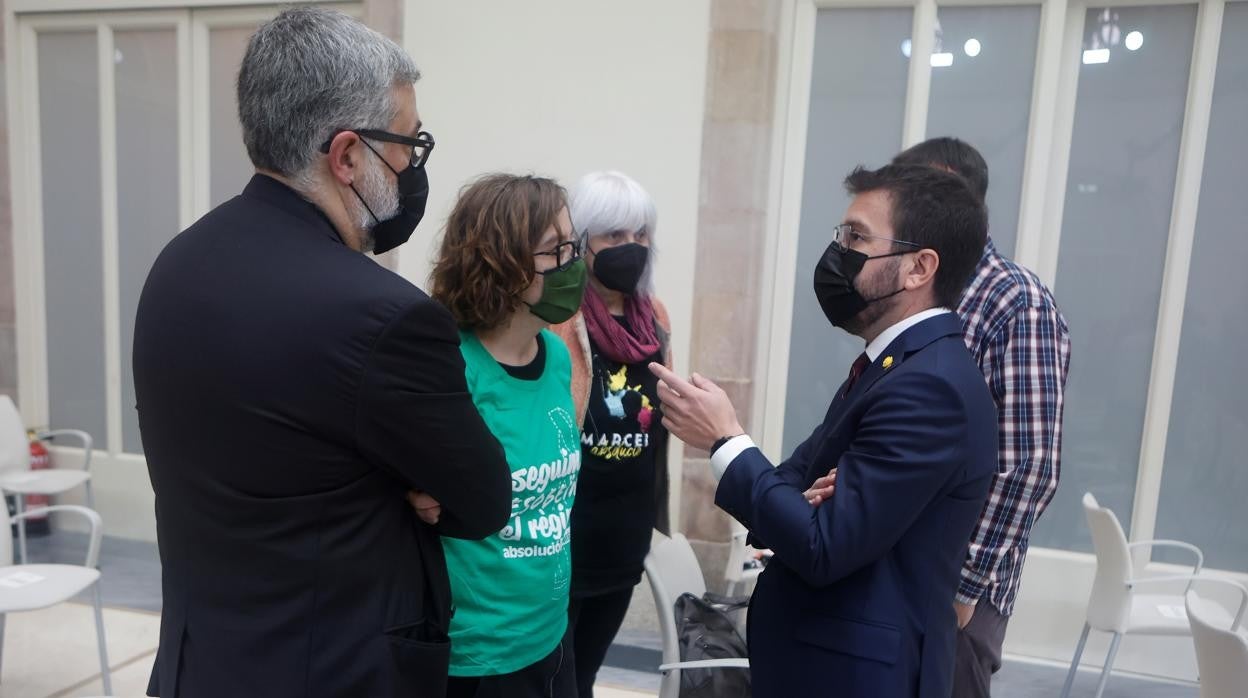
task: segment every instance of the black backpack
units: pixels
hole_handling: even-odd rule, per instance
[[[748,658],[747,645],[737,629],[733,616],[745,612],[749,598],[726,597],[708,593],[702,598],[684,592],[675,603],[678,641],[681,661],[691,661],[726,658]],[[699,668],[681,670],[679,697],[684,698],[750,698],[751,693],[749,668]]]

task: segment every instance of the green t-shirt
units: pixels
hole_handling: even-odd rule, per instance
[[[571,393],[571,363],[567,348],[556,335],[544,329],[538,339],[545,343],[546,364],[538,380],[525,380],[509,376],[472,333],[461,332],[461,349],[466,365],[467,386],[484,421],[503,446],[512,472],[512,512],[507,527],[481,541],[443,538],[455,608],[450,629],[452,644],[450,675],[467,677],[501,675],[525,668],[553,652],[566,630],[571,569],[569,523],[580,465],[581,452]]]

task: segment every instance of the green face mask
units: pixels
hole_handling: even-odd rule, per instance
[[[530,305],[531,312],[540,319],[552,324],[557,324],[567,321],[579,310],[587,280],[587,268],[583,259],[578,258],[564,266],[545,273],[542,295],[537,303]]]

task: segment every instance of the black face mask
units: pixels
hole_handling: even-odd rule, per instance
[[[864,299],[854,286],[854,281],[861,271],[866,261],[909,254],[909,252],[901,252],[872,256],[850,249],[843,248],[834,242],[830,244],[816,266],[814,273],[814,291],[823,312],[832,325],[842,328],[870,304],[897,295],[903,288],[873,299]]]
[[[424,215],[429,194],[429,186],[427,172],[423,166],[419,168],[406,167],[398,176],[399,213],[394,217],[379,223],[372,229],[374,240],[374,254],[380,254],[392,250],[408,241]]]
[[[596,279],[609,289],[631,295],[637,291],[637,286],[646,268],[649,256],[649,248],[636,243],[631,243],[605,248],[594,254],[593,273]]]
[[[387,168],[396,175],[398,196],[400,208],[395,216],[384,221],[379,220],[352,183],[351,188],[376,222],[371,231],[374,241],[373,254],[381,254],[391,250],[407,242],[424,215],[429,193],[428,177],[425,168],[404,167],[401,172],[395,170],[365,141],[361,141],[372,150]]]

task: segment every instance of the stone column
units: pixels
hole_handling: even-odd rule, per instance
[[[771,0],[712,0],[705,116],[703,133],[699,222],[690,368],[718,383],[730,395],[747,431],[757,426],[748,423],[754,394],[754,347],[759,325],[761,280],[776,79],[780,4]],[[683,528],[698,553],[710,587],[721,588],[731,529],[730,518],[713,504],[715,484],[710,475],[706,452],[686,447],[681,505]]]
[[[16,401],[17,378],[16,359],[15,302],[12,216],[11,218],[9,148],[4,50],[4,24],[3,1],[0,0],[0,394],[10,395]]]

